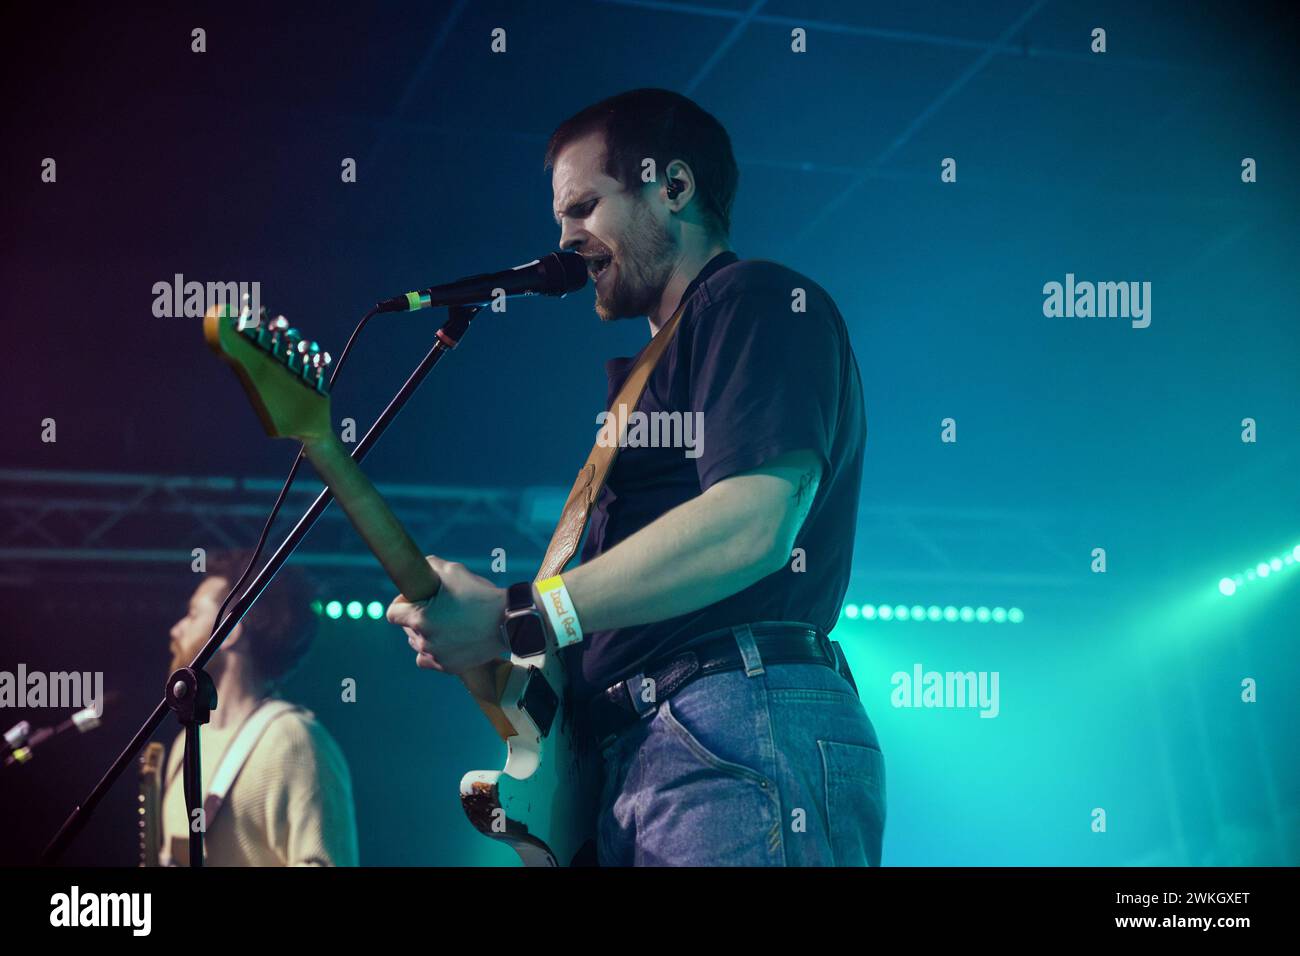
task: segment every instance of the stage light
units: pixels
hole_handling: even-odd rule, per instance
[[[351,619],[356,620],[361,618],[364,612],[362,602],[353,600],[349,602],[346,607],[347,616]]]
[[[367,607],[367,613],[370,618],[374,620],[379,620],[383,618],[385,613],[385,606],[379,601],[371,601]]]
[[[1223,596],[1232,596],[1244,586],[1266,579],[1300,565],[1300,544],[1268,559],[1260,561],[1254,565],[1232,575],[1219,578],[1218,589]]]
[[[989,607],[965,607],[917,604],[913,605],[895,604],[847,603],[842,606],[841,615],[852,620],[869,620],[911,622],[942,622],[985,623],[992,621],[999,623],[1021,623],[1025,617],[1019,608]]]
[[[323,603],[319,600],[312,600],[310,607],[314,614],[319,615],[323,614]]]
[[[325,614],[331,619],[337,620],[342,616],[343,608],[342,603],[336,600],[331,600],[325,606]]]

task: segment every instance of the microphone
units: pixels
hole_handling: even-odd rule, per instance
[[[376,312],[400,312],[445,306],[486,304],[494,299],[495,290],[500,289],[505,296],[533,295],[562,296],[585,287],[588,280],[586,262],[575,252],[554,252],[542,258],[499,272],[476,275],[380,301],[376,306]]]
[[[110,690],[97,707],[86,707],[56,725],[40,727],[33,731],[28,721],[22,721],[3,735],[4,750],[2,766],[10,766],[29,762],[32,758],[36,747],[52,737],[74,727],[82,734],[100,726],[101,716],[95,712],[108,703],[117,701],[118,693]]]

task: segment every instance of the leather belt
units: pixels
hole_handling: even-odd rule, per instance
[[[596,694],[588,706],[589,727],[595,741],[602,742],[655,711],[659,704],[690,683],[702,677],[745,667],[733,629],[729,627],[699,635],[682,649],[648,663],[640,673],[618,682]],[[838,645],[814,627],[780,622],[749,624],[763,664],[813,663],[832,667],[854,685]],[[643,700],[647,679],[653,681],[653,700]]]

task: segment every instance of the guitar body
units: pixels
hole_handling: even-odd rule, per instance
[[[459,784],[462,806],[471,823],[484,835],[509,845],[528,866],[562,866],[595,862],[595,821],[599,782],[599,754],[575,733],[573,705],[561,656],[551,647],[545,653],[526,658],[513,657],[500,706],[517,733],[506,739],[507,759],[503,770],[467,772]]]
[[[507,747],[506,765],[500,771],[473,771],[462,778],[460,796],[468,819],[482,834],[511,846],[525,865],[554,866],[594,860],[594,836],[599,760],[575,733],[575,709],[559,649],[551,641],[543,653],[526,658],[497,658],[458,676]],[[281,317],[269,325],[245,314],[237,319],[216,306],[205,315],[204,330],[209,347],[233,367],[268,435],[301,440],[305,455],[399,591],[409,602],[432,599],[442,584],[418,548],[332,429],[324,368],[329,358],[312,343],[303,342]]]

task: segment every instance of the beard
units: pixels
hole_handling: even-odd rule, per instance
[[[623,239],[622,248],[617,261],[617,273],[611,276],[605,292],[597,292],[595,309],[603,323],[648,315],[658,301],[672,273],[676,243],[665,227],[656,221],[646,203],[638,202],[634,207],[633,219]]]
[[[171,650],[171,661],[167,673],[168,677],[176,671],[190,665],[195,656],[203,646],[203,642],[199,642],[189,647],[177,647]],[[203,668],[215,682],[219,678],[222,666],[222,656],[219,651]]]
[[[168,677],[179,669],[188,666],[193,658],[193,654],[184,651],[178,648],[172,652],[171,662],[167,674]]]

